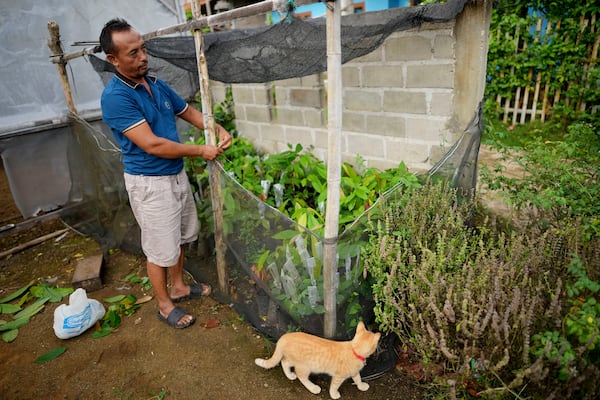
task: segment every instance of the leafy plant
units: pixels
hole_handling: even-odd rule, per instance
[[[135,284],[140,284],[142,290],[145,292],[149,291],[152,287],[149,277],[146,276],[140,277],[137,273],[133,272],[129,274],[122,280]]]
[[[600,283],[590,280],[580,259],[576,257],[571,260],[568,270],[576,280],[572,283],[568,282],[566,286],[569,306],[568,313],[564,317],[561,331],[546,331],[533,336],[531,352],[538,358],[547,360],[551,363],[557,365],[558,369],[555,373],[556,379],[562,382],[577,381],[584,375],[589,363],[593,363],[598,354],[598,344],[600,344],[600,305],[595,297],[600,289]]]
[[[137,299],[135,295],[131,294],[126,295],[120,295],[104,299],[104,301],[111,304],[108,308],[102,320],[99,330],[95,331],[92,335],[93,338],[98,338],[103,337],[109,334],[119,327],[124,316],[129,316],[135,313],[135,312],[141,305],[137,303]]]
[[[546,84],[548,92],[545,94],[549,99],[560,98],[558,103],[553,104],[551,112],[552,119],[565,126],[574,121],[584,121],[596,124],[600,122],[596,113],[581,111],[586,103],[590,111],[600,99],[598,92],[595,88],[600,77],[600,69],[595,65],[588,62],[592,58],[598,30],[598,20],[591,17],[599,11],[597,5],[593,0],[557,2],[552,0],[497,0],[492,11],[488,56],[486,95],[486,109],[490,115],[494,115],[494,119],[503,112],[496,101],[497,96],[512,99],[518,87],[535,87],[538,77]],[[552,30],[545,30],[536,38],[533,34],[538,18],[544,18],[544,26],[551,24]],[[540,98],[538,108],[542,107]]]
[[[504,160],[513,160],[523,169],[523,176],[510,176],[504,173],[505,167],[497,163],[492,169],[484,165],[481,170],[481,180],[488,189],[499,191],[517,211],[529,213],[528,220],[544,229],[552,227],[564,226],[566,221],[576,218],[580,218],[586,233],[586,239],[596,238],[600,236],[600,204],[597,200],[597,193],[600,193],[600,186],[598,165],[600,165],[600,135],[588,124],[576,123],[568,127],[568,132],[562,140],[549,141],[542,136],[530,139],[523,147],[511,151],[500,144],[497,148],[505,154]]]
[[[28,323],[32,317],[43,310],[46,302],[57,302],[61,301],[63,297],[68,295],[73,292],[73,288],[61,288],[44,284],[34,286],[34,281],[31,282],[1,299],[0,300],[0,314],[12,314],[12,320],[8,321],[0,320],[0,332],[3,332],[2,337],[3,341],[8,343],[13,341],[18,337],[19,328]],[[22,306],[29,302],[33,298],[37,298],[34,302],[28,305],[24,309]],[[9,302],[20,298],[15,305]]]
[[[92,337],[99,338],[108,335],[120,326],[123,317],[127,317],[133,315],[145,300],[139,299],[134,294],[123,294],[104,299],[105,302],[110,304],[100,324],[100,328],[92,334]],[[125,276],[122,280],[135,284],[139,284],[142,290],[145,292],[149,291],[152,287],[151,283],[148,277],[140,277],[137,273],[133,272]]]

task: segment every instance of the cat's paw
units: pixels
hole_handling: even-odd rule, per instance
[[[357,384],[357,388],[361,391],[367,391],[369,388],[370,387],[368,383],[364,382],[359,382],[361,383]]]
[[[307,388],[311,393],[315,394],[319,394],[321,391],[321,387],[317,385],[313,385],[310,387],[307,386]]]
[[[332,391],[334,390],[330,390],[330,397],[335,400],[335,399],[339,399],[341,396],[338,390]]]
[[[293,372],[292,371],[288,371],[284,369],[284,372],[286,376],[289,380],[293,380],[297,379],[297,375]]]
[[[260,358],[256,358],[255,360],[255,364],[263,368],[265,368],[264,365],[265,360]]]

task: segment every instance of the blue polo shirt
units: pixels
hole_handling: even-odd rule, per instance
[[[125,132],[147,121],[155,135],[177,142],[181,142],[176,128],[175,117],[185,111],[188,106],[187,102],[174,92],[164,81],[152,76],[145,77],[152,91],[152,97],[143,85],[131,81],[118,72],[106,85],[101,97],[101,108],[104,122],[110,127],[122,153],[125,172],[134,175],[147,175],[154,176],[173,175],[179,173],[183,167],[183,158],[168,159],[148,154],[125,136]]]

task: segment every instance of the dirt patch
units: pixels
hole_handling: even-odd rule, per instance
[[[279,367],[266,371],[254,365],[254,358],[269,356],[274,344],[246,322],[229,305],[220,303],[209,297],[182,303],[183,307],[197,317],[196,323],[188,329],[174,330],[157,319],[155,299],[145,304],[131,316],[124,318],[118,330],[102,338],[92,338],[93,328],[77,337],[66,340],[57,339],[53,330],[53,311],[61,303],[50,303],[26,325],[20,328],[18,336],[11,344],[0,341],[0,385],[3,399],[198,399],[203,398],[226,399],[328,399],[328,377],[317,376],[314,381],[324,389],[320,395],[312,395],[297,381],[289,381]],[[0,298],[32,280],[70,287],[77,259],[101,253],[100,247],[90,238],[69,231],[65,236],[61,235],[0,260]],[[131,272],[145,277],[145,263],[142,257],[119,251],[105,258],[102,289],[87,294],[91,298],[102,300],[115,295],[132,293],[139,298],[144,295],[141,286],[122,280]],[[362,393],[349,381],[344,383],[340,390],[343,399],[421,399],[423,391],[412,377],[396,370],[369,382],[372,388]],[[39,224],[28,230],[0,238],[0,252],[30,240],[64,228],[60,221],[55,220]],[[35,364],[34,360],[48,351],[61,346],[68,348],[62,356],[46,364]],[[214,259],[203,260],[210,268],[214,267]],[[1,319],[11,319],[4,314]]]
[[[118,331],[97,340],[91,337],[93,329],[75,338],[63,341],[55,337],[52,327],[54,310],[60,303],[48,304],[45,310],[20,329],[17,339],[11,343],[0,342],[0,382],[5,398],[18,399],[44,398],[49,399],[149,399],[164,391],[167,399],[194,399],[208,397],[219,399],[261,398],[266,399],[296,398],[300,399],[329,398],[326,392],[318,396],[312,395],[297,382],[287,381],[280,368],[266,371],[254,366],[253,358],[267,356],[272,350],[272,343],[257,332],[227,305],[206,298],[183,303],[184,308],[198,316],[196,325],[184,330],[173,330],[156,319],[156,305],[154,301],[145,304],[132,316],[124,319]],[[70,232],[59,240],[52,239],[0,261],[1,297],[32,280],[53,282],[63,287],[70,286],[76,260],[101,251],[93,240]],[[89,293],[89,297],[101,300],[118,294],[131,293],[140,298],[144,294],[140,286],[122,280],[129,273],[145,275],[144,259],[120,251],[109,257],[104,268],[103,289]],[[342,386],[343,399],[374,399],[399,398],[420,398],[420,392],[414,381],[393,372],[371,382],[371,389],[365,393],[360,392],[349,381]],[[35,364],[34,360],[45,352],[63,345],[68,349],[60,358],[46,364]],[[63,228],[57,221],[37,226],[37,235]],[[324,377],[316,380],[323,388],[329,384]],[[216,328],[206,328],[215,320],[220,322]],[[0,249],[6,248],[3,239]],[[9,242],[14,245],[14,236]]]

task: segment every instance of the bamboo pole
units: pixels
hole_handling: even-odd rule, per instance
[[[330,338],[334,336],[336,331],[336,309],[337,305],[336,296],[336,283],[338,259],[337,254],[337,247],[340,201],[341,163],[341,155],[340,146],[341,142],[342,98],[341,59],[341,23],[340,0],[326,2],[327,74],[328,112],[328,121],[327,198],[324,243],[323,275],[324,279],[324,336]]]
[[[77,112],[73,99],[66,68],[67,61],[63,57],[63,51],[60,39],[59,27],[56,21],[48,21],[48,29],[50,34],[50,38],[48,41],[48,46],[52,53],[52,60],[56,63],[59,76],[63,89],[68,109],[72,114],[77,114]]]
[[[216,252],[216,263],[219,286],[220,290],[224,293],[228,293],[228,275],[226,265],[226,246],[223,235],[223,210],[220,177],[216,168],[217,160],[208,161],[209,179],[211,191],[211,197],[214,219],[214,232]],[[198,74],[200,85],[202,111],[204,119],[204,128],[205,140],[207,144],[216,145],[215,123],[212,108],[212,100],[210,94],[208,69],[204,51],[204,41],[202,33],[200,29],[195,29],[194,34]],[[200,11],[200,0],[194,0],[192,9],[195,20],[201,18]]]
[[[66,228],[42,236],[27,242],[19,245],[11,249],[4,251],[0,253],[0,260],[8,256],[24,250],[42,243],[50,239],[58,236],[68,231],[70,229]]]

